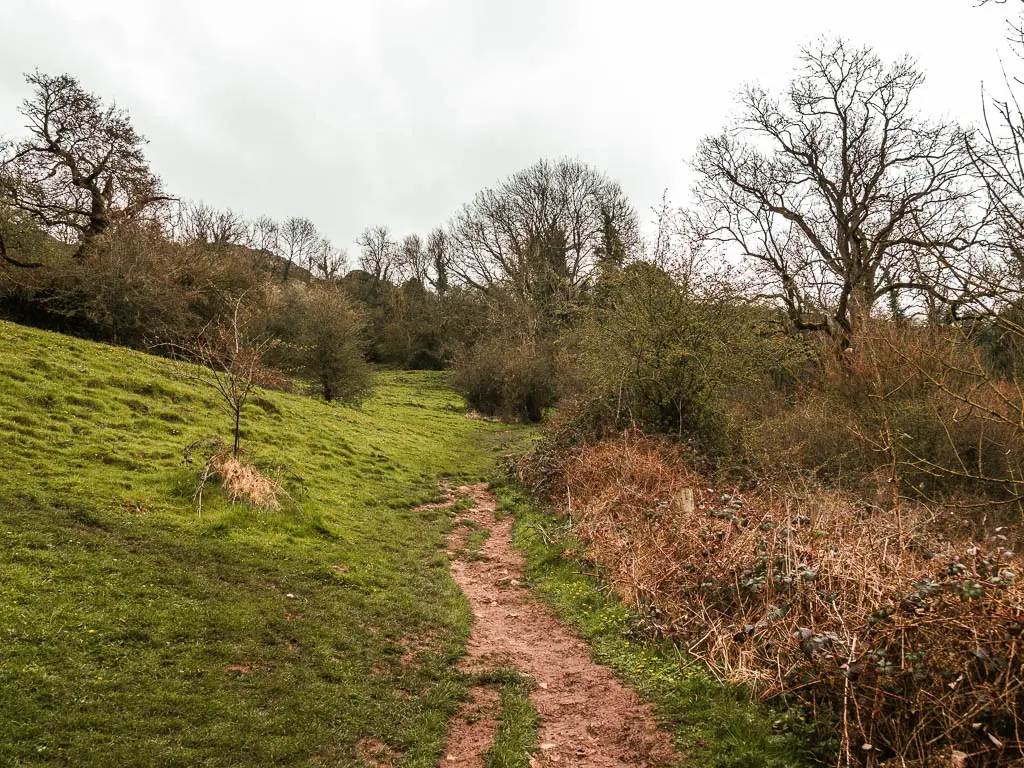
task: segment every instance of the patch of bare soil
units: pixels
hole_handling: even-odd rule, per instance
[[[449,742],[442,768],[453,766],[460,768],[485,768],[483,757],[493,744],[498,726],[498,716],[500,712],[500,697],[497,691],[489,686],[479,685],[470,689],[469,700],[463,705],[451,724],[449,732]]]
[[[459,520],[468,520],[491,532],[483,546],[481,558],[459,557],[463,526],[456,526],[449,541],[454,579],[470,600],[475,620],[463,665],[468,672],[481,672],[500,667],[513,667],[536,680],[538,685],[531,698],[540,716],[540,750],[532,763],[535,767],[654,768],[671,763],[676,756],[667,733],[658,728],[650,706],[641,702],[634,692],[619,682],[608,669],[592,661],[587,646],[555,618],[550,609],[522,586],[522,560],[511,544],[512,519],[495,520],[496,500],[483,484],[458,488],[455,494],[472,498],[473,507],[459,513]],[[493,742],[497,721],[493,715],[467,718],[465,709],[452,725],[446,759],[448,765],[483,766],[482,757]],[[484,686],[473,689],[469,712],[485,697],[497,695]]]
[[[392,768],[397,761],[400,755],[382,742],[372,739],[363,739],[356,746],[357,753],[364,764],[373,768]]]

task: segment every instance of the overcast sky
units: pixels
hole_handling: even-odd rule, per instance
[[[930,78],[918,104],[922,112],[971,122],[979,116],[981,82],[998,85],[1005,16],[1013,6],[974,8],[974,0],[774,0],[710,1],[506,0],[273,0],[1,0],[0,23],[7,33],[0,49],[0,134],[20,135],[24,121],[15,109],[27,92],[21,75],[31,69],[76,75],[86,87],[128,109],[138,129],[148,137],[151,163],[172,193],[251,215],[306,215],[339,244],[349,246],[365,226],[387,223],[397,235],[430,230],[480,189],[542,157],[577,156],[619,180],[645,218],[666,188],[676,202],[687,198],[687,164],[700,137],[723,126],[738,85],[752,80],[775,88],[793,72],[798,46],[826,33],[873,45],[888,59],[909,52]]]

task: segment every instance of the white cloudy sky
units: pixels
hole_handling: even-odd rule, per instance
[[[733,0],[697,2],[641,0],[323,0],[0,0],[0,24],[7,34],[0,49],[0,134],[19,134],[23,121],[15,109],[26,93],[21,73],[37,68],[49,73],[71,72],[88,88],[126,107],[151,143],[148,156],[173,193],[253,215],[307,215],[340,244],[347,245],[368,225],[386,223],[399,235],[426,230],[443,221],[477,190],[543,156],[573,155],[602,168],[620,181],[642,213],[651,209],[666,187],[675,201],[686,198],[687,162],[701,136],[722,127],[737,85],[754,80],[773,87],[789,78],[798,46],[826,33],[873,45],[887,58],[910,52],[930,76],[919,103],[922,111],[968,122],[978,119],[981,81],[998,86],[1005,17],[1016,4],[975,8],[975,0]]]

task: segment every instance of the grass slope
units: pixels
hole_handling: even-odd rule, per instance
[[[441,755],[446,724],[464,687],[449,663],[461,652],[470,619],[466,602],[448,576],[444,544],[446,513],[412,514],[411,507],[432,497],[439,477],[480,478],[492,469],[494,452],[514,434],[506,427],[465,419],[439,374],[384,373],[377,394],[360,410],[347,409],[277,392],[262,392],[248,415],[245,440],[251,458],[282,465],[300,507],[264,514],[209,493],[200,519],[190,501],[198,471],[182,463],[183,448],[210,433],[227,437],[228,420],[211,393],[179,378],[166,360],[0,322],[0,703],[0,765],[360,765],[375,753],[399,766],[434,766]]]

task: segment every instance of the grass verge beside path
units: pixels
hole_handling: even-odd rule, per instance
[[[512,484],[500,483],[496,488],[501,512],[515,515],[514,544],[525,554],[528,584],[553,607],[557,616],[575,630],[591,647],[596,660],[609,666],[621,679],[654,704],[658,716],[672,732],[687,768],[719,766],[733,768],[785,768],[812,765],[813,728],[802,720],[798,713],[777,713],[753,702],[744,688],[722,684],[670,642],[653,642],[639,627],[639,617],[614,598],[599,579],[585,573],[587,566],[578,559],[579,544],[572,539],[564,523],[546,512],[522,490]]]
[[[246,458],[283,467],[283,482],[298,503],[278,512],[259,512],[208,490],[201,519],[191,503],[198,469],[182,465],[182,449],[206,435],[228,436],[228,420],[212,393],[178,377],[171,363],[156,357],[0,322],[0,761],[0,765],[178,766],[371,765],[373,755],[386,755],[393,766],[433,768],[441,756],[447,723],[465,686],[451,662],[462,652],[470,618],[466,602],[448,576],[444,510],[413,514],[412,507],[435,496],[438,478],[473,481],[493,471],[495,451],[522,431],[465,417],[441,374],[385,372],[376,395],[358,410],[275,392],[260,392],[245,419]]]
[[[501,703],[501,712],[494,744],[485,757],[486,768],[530,768],[530,757],[538,748],[537,736],[539,725],[539,716],[529,698],[536,682],[512,668],[501,668],[477,677],[478,682],[498,686]]]

